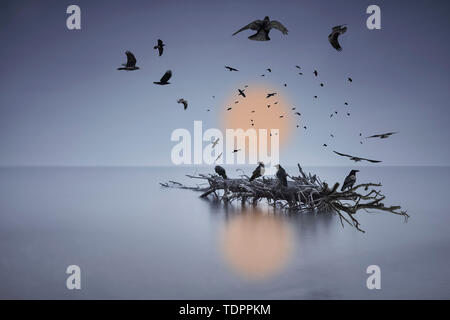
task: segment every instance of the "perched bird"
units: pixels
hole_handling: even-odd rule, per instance
[[[269,98],[276,95],[278,93],[268,93],[266,98]]]
[[[269,34],[270,30],[273,28],[277,29],[286,35],[289,31],[279,22],[274,20],[270,21],[269,17],[267,16],[262,20],[256,20],[243,27],[234,33],[233,36],[242,31],[249,29],[257,31],[254,35],[247,37],[251,40],[262,41],[270,41]]]
[[[318,71],[317,70],[313,70],[315,71],[313,72],[316,77],[318,76]]]
[[[157,44],[158,45],[154,46],[154,49],[158,49],[159,55],[160,57],[163,53],[164,48],[163,50],[163,48],[165,45],[161,39],[158,39]]]
[[[279,164],[275,166],[277,169],[276,176],[279,181],[283,186],[287,187],[287,174],[285,170]]]
[[[172,77],[172,71],[170,70],[168,70],[162,77],[159,82],[154,82],[154,84],[163,85],[171,84],[167,81]]]
[[[228,179],[226,173],[226,172],[224,168],[218,165],[216,166],[215,167],[215,172],[224,179]]]
[[[116,70],[121,70],[130,71],[139,70],[139,67],[135,66],[137,61],[133,53],[129,51],[126,51],[125,53],[127,57],[127,62],[126,64],[122,64],[123,67],[120,67]]]
[[[240,95],[244,97],[245,98],[246,97],[245,92],[244,94],[245,88],[244,90],[238,89],[239,93],[238,95]]]
[[[225,68],[229,70],[230,72],[233,71],[239,71],[239,70],[229,66],[225,66]]]
[[[352,160],[356,162],[362,161],[366,161],[374,163],[378,163],[383,162],[378,160],[373,160],[365,158],[364,158],[353,156],[346,154],[341,153],[334,151],[333,152],[341,156],[350,158],[350,160]]]
[[[391,136],[392,135],[398,133],[396,132],[388,132],[390,133],[378,134],[367,137],[366,136],[366,140],[368,138],[376,138],[385,139]]]
[[[177,100],[177,103],[183,104],[184,108],[185,111],[188,107],[188,101],[182,98],[181,98]]]
[[[264,163],[260,162],[259,163],[257,167],[253,172],[251,177],[250,177],[249,181],[252,181],[257,178],[263,176],[265,172],[265,168]]]
[[[351,189],[355,183],[356,181],[356,173],[360,171],[358,170],[351,170],[350,172],[345,179],[341,189],[341,191],[345,191],[347,189]]]
[[[340,25],[332,28],[332,32],[331,33],[328,37],[328,39],[333,48],[334,48],[338,51],[342,51],[342,47],[340,45],[338,41],[339,36],[343,34],[347,31],[347,29],[346,25]]]

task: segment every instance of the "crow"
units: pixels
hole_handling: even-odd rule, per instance
[[[334,151],[333,152],[341,156],[350,158],[350,160],[352,160],[356,162],[362,161],[366,161],[374,163],[378,163],[383,162],[378,160],[373,160],[365,158],[364,158],[353,156],[346,154],[341,153]]]
[[[270,21],[269,17],[267,16],[262,20],[256,20],[243,27],[234,33],[233,36],[240,32],[249,29],[257,31],[254,35],[247,37],[251,40],[260,41],[270,41],[269,34],[270,30],[273,28],[277,29],[286,35],[289,31],[279,22],[274,20]]]
[[[366,140],[368,138],[376,138],[385,139],[391,136],[392,135],[398,133],[396,132],[388,132],[390,133],[378,134],[367,137],[366,136]]]
[[[162,77],[159,82],[154,82],[154,84],[163,85],[171,84],[167,81],[172,77],[172,71],[170,70],[168,70]]]
[[[276,176],[279,181],[283,186],[287,187],[287,174],[285,170],[279,164],[275,166],[277,169]]]
[[[250,177],[249,181],[252,181],[257,178],[263,176],[265,172],[265,168],[264,163],[260,162],[259,163],[257,167],[253,172],[251,177]]]
[[[229,66],[225,66],[225,68],[229,70],[230,72],[233,71],[239,71],[239,70]]]
[[[185,111],[188,107],[188,101],[182,98],[180,99],[179,100],[178,98],[177,103],[179,103],[183,104],[184,108]]]
[[[163,50],[163,48],[165,45],[161,39],[158,39],[157,44],[158,45],[154,46],[154,49],[158,49],[159,55],[160,57],[163,53],[164,48]]]
[[[345,179],[341,189],[341,191],[345,191],[347,189],[351,189],[355,183],[356,181],[356,173],[360,171],[358,170],[351,170],[350,172]]]
[[[218,165],[216,166],[215,167],[215,172],[224,179],[228,179],[226,173],[226,172],[224,168]]]
[[[139,70],[139,67],[136,67],[136,63],[137,61],[133,53],[129,51],[126,51],[125,53],[127,57],[127,62],[126,64],[122,64],[123,67],[117,68],[117,70],[121,70],[130,71]]]
[[[339,43],[338,39],[340,35],[344,34],[347,30],[347,29],[346,25],[340,25],[332,28],[332,32],[331,33],[328,37],[328,39],[333,48],[337,50],[338,51],[342,51],[342,48]]]

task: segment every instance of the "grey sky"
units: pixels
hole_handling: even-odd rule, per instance
[[[220,127],[220,116],[225,100],[243,83],[260,83],[268,87],[289,84],[282,92],[303,115],[308,131],[296,130],[288,145],[281,150],[282,163],[290,165],[299,162],[305,165],[351,165],[350,160],[335,156],[331,150],[382,160],[382,165],[446,165],[450,164],[449,139],[449,48],[448,40],[450,3],[446,1],[220,1],[213,0],[191,1],[10,1],[1,2],[0,19],[0,79],[2,91],[0,98],[0,165],[170,165],[171,133],[176,128],[193,129],[193,120],[203,120],[204,128]],[[288,36],[272,30],[270,42],[249,41],[247,31],[232,38],[231,33],[253,20],[261,19],[266,15],[281,22],[290,30]],[[66,27],[66,7],[77,3],[82,9],[82,31],[69,31]],[[327,39],[331,26],[347,23],[349,29],[340,42],[344,49],[340,54],[330,47]],[[381,6],[382,29],[373,31],[366,29],[366,9],[371,3]],[[124,50],[135,52],[141,70],[127,73],[115,70],[125,59]],[[386,140],[372,140],[360,145],[359,132],[368,135],[396,130],[401,133]],[[168,68],[173,70],[172,85],[162,87],[153,85]],[[159,58],[153,47],[159,37],[167,43],[165,54]],[[183,96],[191,106],[186,113],[175,101]],[[326,88],[319,88],[312,74],[315,68]],[[344,117],[344,101],[349,101],[351,117]],[[225,70],[224,65],[234,66],[242,71],[231,73]],[[270,66],[274,72],[263,79],[259,76]],[[337,119],[328,118],[334,110],[342,111]],[[299,77],[295,64],[302,67],[304,75]],[[350,87],[345,80],[350,75],[354,81]],[[314,94],[320,95],[318,102],[311,99]]]

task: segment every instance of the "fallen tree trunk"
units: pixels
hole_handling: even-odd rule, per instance
[[[199,179],[204,181],[204,185],[189,186],[173,181],[159,184],[164,187],[186,189],[202,192],[201,197],[205,198],[212,195],[225,203],[236,201],[249,202],[256,204],[263,199],[273,206],[303,212],[307,211],[322,212],[333,212],[337,213],[343,226],[345,222],[364,233],[354,215],[360,210],[380,210],[403,216],[406,221],[409,216],[406,211],[402,211],[400,206],[385,206],[382,202],[386,197],[374,188],[381,187],[381,184],[370,183],[360,184],[342,192],[338,191],[339,183],[330,188],[328,184],[320,180],[316,175],[306,174],[298,164],[299,176],[289,176],[294,181],[288,181],[287,187],[280,184],[277,179],[264,177],[250,182],[249,177],[243,174],[238,179],[224,179],[217,175],[186,175],[192,179]]]

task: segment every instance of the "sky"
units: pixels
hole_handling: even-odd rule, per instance
[[[299,129],[295,128],[280,150],[280,160],[284,165],[327,166],[352,165],[351,160],[337,156],[331,150],[384,161],[380,165],[450,165],[450,153],[447,141],[449,137],[450,46],[448,40],[450,2],[446,1],[338,1],[334,0],[284,1],[219,1],[215,0],[167,1],[110,0],[106,1],[24,1],[3,0],[0,5],[0,86],[0,166],[136,166],[171,165],[171,151],[175,144],[170,139],[173,129],[184,128],[193,131],[194,120],[203,120],[203,128],[221,128],[227,103],[244,84],[273,88],[302,114]],[[288,36],[272,29],[270,42],[249,41],[250,30],[231,37],[239,28],[266,15],[284,24],[289,31]],[[332,26],[348,23],[348,31],[341,37],[342,53],[332,49],[327,39]],[[81,30],[68,30],[66,9],[71,3],[81,7]],[[366,9],[371,3],[381,7],[381,30],[368,30]],[[125,60],[124,50],[131,50],[136,56],[140,71],[126,72],[116,70]],[[360,131],[364,136],[391,131],[400,132],[387,140],[365,140],[360,144]],[[170,68],[173,72],[170,86],[153,85]],[[164,55],[159,57],[153,47],[160,37],[166,44]],[[176,101],[179,97],[190,101],[186,112]],[[240,72],[227,72],[225,64],[237,68]],[[295,65],[301,65],[303,76],[299,75]],[[319,70],[319,80],[312,75],[314,69]],[[340,113],[335,117],[328,116],[336,110]],[[350,85],[346,80],[349,75],[354,80]],[[325,82],[325,88],[318,87],[319,82]],[[348,100],[350,107],[342,105]]]

